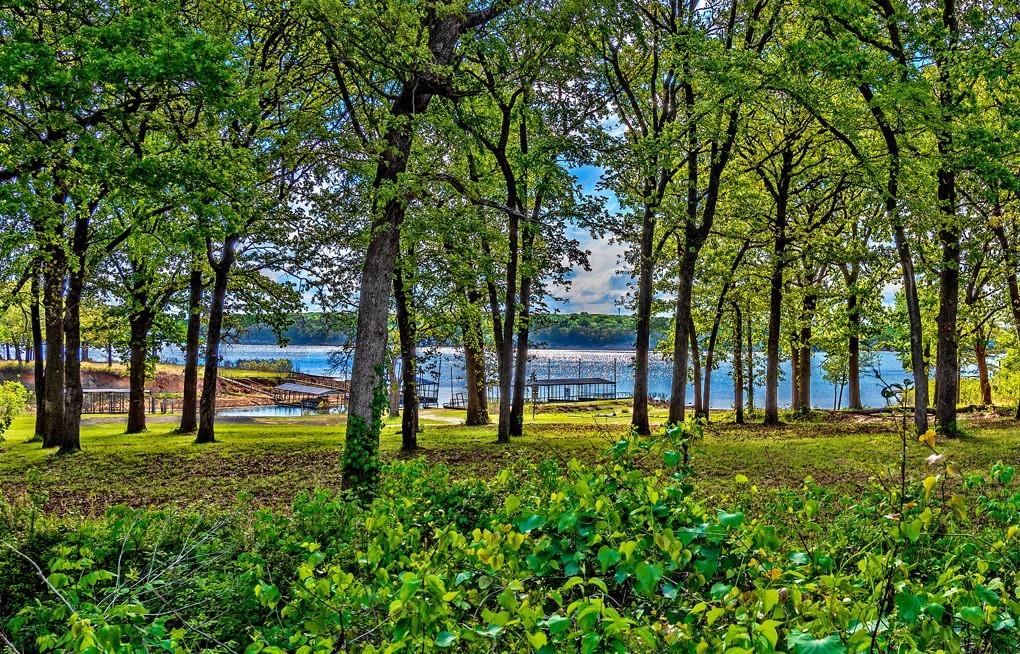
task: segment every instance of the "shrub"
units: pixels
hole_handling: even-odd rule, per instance
[[[741,475],[734,479],[741,490],[728,504],[709,507],[697,497],[684,453],[699,429],[690,423],[651,439],[628,434],[598,462],[547,463],[503,472],[491,482],[452,479],[447,469],[418,460],[387,465],[373,503],[366,506],[321,491],[299,495],[289,513],[239,511],[211,517],[118,509],[98,521],[88,521],[33,548],[42,557],[50,592],[39,582],[14,598],[21,609],[6,622],[25,650],[303,652],[627,652],[847,654],[851,652],[1009,652],[1020,650],[1016,617],[1020,610],[1020,556],[1015,469],[1005,464],[967,477],[934,451],[922,481],[886,480],[849,498],[807,479],[801,489],[762,493]],[[933,432],[922,437],[922,447],[935,448]]]
[[[14,420],[25,408],[29,399],[28,391],[21,383],[12,381],[0,383],[0,442],[4,441],[3,436]]]
[[[293,372],[293,362],[288,359],[282,358],[280,359],[242,359],[238,360],[231,365],[225,366],[243,370],[279,373],[286,373]]]

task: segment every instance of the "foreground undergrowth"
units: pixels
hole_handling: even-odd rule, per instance
[[[104,517],[73,523],[40,515],[41,496],[3,505],[4,546],[0,561],[3,636],[16,651],[421,652],[694,652],[836,654],[847,652],[1012,652],[1020,650],[1020,547],[1017,534],[1020,499],[1013,467],[998,465],[982,473],[963,472],[937,450],[933,435],[902,440],[903,455],[929,454],[918,485],[906,474],[852,497],[807,480],[800,489],[761,492],[742,474],[732,480],[739,490],[726,506],[709,505],[694,489],[697,462],[684,463],[690,442],[701,429],[690,422],[649,440],[627,435],[614,444],[603,463],[548,461],[504,471],[488,481],[453,476],[446,467],[420,460],[388,464],[378,498],[364,508],[326,491],[299,494],[289,512],[234,507],[200,515],[113,507]]]

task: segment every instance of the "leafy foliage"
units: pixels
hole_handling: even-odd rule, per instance
[[[604,463],[545,464],[504,472],[491,482],[453,479],[447,469],[418,461],[394,463],[385,469],[375,502],[365,506],[321,493],[299,495],[290,513],[230,511],[215,519],[120,509],[61,536],[50,523],[23,538],[23,549],[43,558],[47,582],[16,589],[13,606],[24,607],[5,624],[24,644],[43,650],[137,651],[141,649],[269,652],[442,650],[467,651],[621,651],[838,653],[869,651],[1013,651],[1018,645],[1017,511],[1020,507],[1012,466],[998,465],[986,474],[963,476],[948,463],[917,486],[876,486],[848,499],[808,479],[800,489],[764,494],[746,478],[737,479],[738,494],[729,502],[710,508],[694,494],[691,469],[678,454],[692,430],[684,428],[650,439],[629,435],[616,442]],[[7,580],[32,569],[11,553],[0,567]],[[926,434],[916,447],[932,446]]]
[[[2,442],[4,434],[10,426],[16,416],[22,412],[28,402],[29,394],[23,385],[17,382],[8,382],[0,383],[0,442]]]

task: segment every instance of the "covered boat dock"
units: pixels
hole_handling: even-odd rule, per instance
[[[128,413],[129,409],[130,389],[126,388],[82,388],[82,414],[115,414]],[[145,389],[145,402],[148,413],[156,413],[155,402],[151,389]]]
[[[530,392],[529,400],[536,403],[559,402],[580,402],[602,400],[612,400],[617,398],[615,381],[597,377],[578,377],[576,378],[560,378],[532,379],[527,382],[527,388]],[[489,387],[488,397],[490,401],[498,402],[499,396],[499,387],[494,385]]]
[[[296,381],[289,381],[278,385],[271,390],[274,402],[280,405],[319,409],[327,409],[345,406],[348,394],[346,387],[340,387],[340,385],[328,386]]]

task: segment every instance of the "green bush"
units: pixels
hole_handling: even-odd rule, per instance
[[[850,498],[807,480],[801,489],[763,492],[738,475],[740,493],[724,506],[708,506],[693,492],[692,469],[683,462],[688,438],[698,430],[689,425],[650,439],[631,435],[618,441],[601,461],[544,464],[504,472],[491,482],[453,479],[447,469],[421,460],[387,465],[374,503],[365,506],[322,492],[302,494],[286,514],[242,509],[209,517],[122,509],[72,527],[48,522],[31,536],[15,530],[14,538],[43,565],[48,582],[38,577],[4,600],[6,633],[15,634],[22,651],[63,651],[432,652],[683,652],[834,654],[854,652],[1012,652],[1020,650],[1020,551],[1017,528],[1020,500],[1013,467],[999,464],[985,474],[964,475],[935,451],[934,433],[906,446],[933,449],[923,480],[886,479]],[[18,574],[32,578],[31,566],[9,551],[0,562],[0,587]]]
[[[293,363],[290,359],[282,358],[277,359],[241,359],[232,363],[226,362],[224,367],[253,371],[277,373],[288,373],[293,372]]]
[[[14,420],[25,408],[29,399],[28,391],[21,383],[12,381],[0,383],[0,442],[4,441],[3,436]]]

